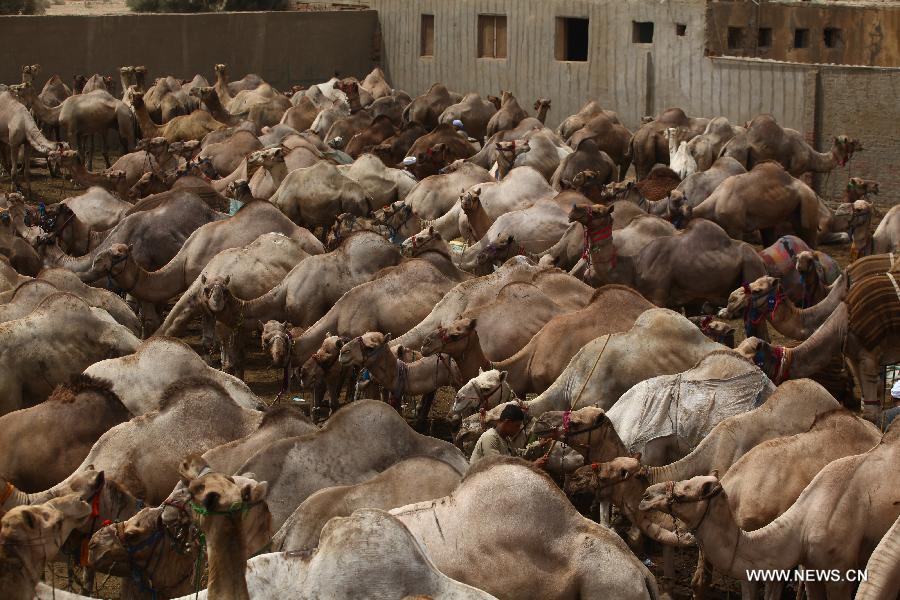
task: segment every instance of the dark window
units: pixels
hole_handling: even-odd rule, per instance
[[[421,19],[420,57],[432,57],[434,54],[434,15],[422,14]]]
[[[555,58],[561,61],[587,61],[588,57],[589,37],[589,19],[580,18],[557,17],[556,23]]]
[[[843,41],[842,38],[842,33],[841,29],[835,28],[824,28],[824,43],[827,48],[837,48],[841,46]]]
[[[483,58],[500,58],[505,59],[507,56],[507,21],[505,15],[478,15],[478,57]]]
[[[654,23],[652,22],[641,22],[633,21],[633,34],[632,39],[633,43],[653,43]]]
[[[737,49],[742,47],[742,44],[744,32],[743,28],[735,27],[728,27],[727,34],[727,47],[730,49]]]
[[[758,41],[757,45],[761,48],[767,48],[771,47],[772,43],[772,28],[760,28],[758,31]]]
[[[676,23],[676,36],[685,36],[686,34],[686,24]]]
[[[809,45],[809,29],[798,29],[800,28],[794,30],[794,41],[793,48],[807,48]]]

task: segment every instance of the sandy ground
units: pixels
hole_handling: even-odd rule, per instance
[[[254,392],[267,404],[272,404],[281,387],[282,371],[268,367],[268,357],[261,352],[258,334],[250,343],[245,380]],[[77,195],[83,191],[75,187],[72,182],[49,178],[45,169],[32,169],[33,202],[41,201],[51,204],[70,196]],[[447,419],[454,395],[452,388],[444,388],[438,392],[429,422],[429,432],[436,437],[450,440],[450,429]],[[686,549],[676,551],[676,576],[673,586],[675,598],[690,598],[690,580],[696,564],[696,550]],[[719,599],[739,597],[740,589],[736,581],[715,575],[709,598]],[[639,554],[642,559],[647,558],[652,562],[651,569],[662,583],[662,557],[660,547],[651,545]],[[120,582],[116,577],[107,578],[101,574],[96,581],[104,584],[97,597],[118,599]],[[59,587],[65,588],[68,580],[66,565],[57,562],[53,572],[48,569],[45,575],[45,581],[55,581]],[[849,263],[848,246],[827,246],[822,248],[844,267]],[[196,327],[185,340],[199,353],[204,353],[199,344],[199,331]],[[744,339],[742,323],[738,320],[729,322],[736,328],[737,343]],[[775,343],[782,343],[786,341],[771,329]],[[794,589],[787,589],[783,598],[794,598]],[[0,180],[0,185],[6,190],[10,180],[6,177]],[[405,417],[412,419],[411,406]],[[102,157],[94,168],[102,168]],[[290,396],[303,396],[302,392],[295,392]]]
[[[127,6],[124,0],[66,0],[59,3],[52,3],[47,9],[45,14],[50,16],[73,15],[101,15],[124,14],[131,12]]]

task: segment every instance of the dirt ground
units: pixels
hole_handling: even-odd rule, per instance
[[[272,404],[281,387],[282,372],[269,367],[267,356],[261,352],[258,334],[251,342],[244,379],[251,389],[267,404]],[[42,201],[51,204],[82,192],[72,182],[49,178],[46,169],[32,168],[32,202]],[[676,550],[676,578],[671,584],[674,598],[690,598],[690,582],[696,563],[696,549]],[[429,422],[430,433],[434,436],[449,440],[451,432],[447,417],[453,402],[454,392],[449,387],[438,391]],[[740,588],[736,581],[715,575],[709,598],[720,599],[740,597]],[[656,575],[661,584],[666,583],[663,578],[661,549],[657,547],[648,547],[645,552],[638,552],[641,559],[649,559],[651,571]],[[99,574],[97,584],[103,584],[99,591],[98,598],[119,599],[120,579]],[[66,565],[58,562],[52,572],[49,567],[45,574],[45,582],[55,581],[59,587],[65,588],[68,578]],[[849,262],[849,247],[844,246],[826,246],[822,248],[844,268]],[[203,351],[199,344],[199,332],[195,329],[185,340],[202,356]],[[729,323],[736,328],[736,343],[744,339],[743,326],[739,319]],[[775,343],[783,344],[787,341],[770,327]],[[794,598],[795,591],[789,587],[784,593],[783,598]],[[296,391],[283,401],[292,401],[293,397],[305,397],[302,392]],[[0,179],[0,186],[8,190],[9,181],[8,177]],[[405,417],[412,419],[411,405]],[[94,167],[102,168],[102,157]]]

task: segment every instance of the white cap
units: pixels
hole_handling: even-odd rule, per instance
[[[456,119],[452,121],[452,125],[460,129],[464,127],[464,125],[462,121],[458,119]]]
[[[417,161],[416,157],[412,156],[408,156],[403,159],[402,164],[405,166],[410,166],[415,165]]]
[[[900,380],[898,380],[893,383],[893,385],[891,389],[891,394],[892,398],[896,399],[900,399]]]

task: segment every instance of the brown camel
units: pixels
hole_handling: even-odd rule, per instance
[[[147,302],[164,302],[184,292],[198,276],[211,259],[223,250],[247,245],[263,233],[281,233],[300,243],[302,249],[310,254],[321,254],[324,250],[320,242],[306,230],[295,225],[282,213],[269,202],[257,201],[244,206],[231,218],[199,227],[184,243],[178,253],[163,267],[155,271],[147,271],[138,264],[132,255],[131,247],[121,243],[113,244],[95,256],[90,272],[83,275],[83,279],[95,279],[107,275],[131,295]]]
[[[455,386],[459,384],[459,371],[453,358],[442,355],[429,356],[407,363],[393,354],[388,347],[392,336],[374,332],[367,332],[343,344],[339,353],[339,361],[342,365],[368,369],[376,383],[389,392],[392,403],[399,405],[405,396],[421,395],[422,399],[416,410],[416,427],[420,430],[424,429],[437,389],[444,386]]]
[[[511,92],[504,90],[501,96],[501,105],[499,109],[491,118],[488,122],[485,133],[488,138],[499,132],[514,129],[528,115],[518,102]]]
[[[469,158],[475,154],[475,147],[451,125],[441,124],[430,132],[418,138],[408,150],[407,155],[416,159],[411,170],[420,180],[431,175],[435,175],[456,160]]]
[[[665,131],[670,128],[677,128],[681,138],[686,140],[703,133],[709,122],[707,118],[688,117],[681,108],[669,108],[661,114],[643,125],[635,132],[630,142],[627,155],[634,165],[637,180],[643,179],[650,171],[655,164],[669,165],[669,141],[665,135]]]
[[[79,374],[72,376],[68,382],[57,387],[46,401],[33,407],[15,411],[0,417],[0,447],[8,448],[0,469],[7,481],[24,492],[37,492],[45,489],[68,476],[82,461],[98,438],[112,427],[131,418],[130,413],[112,390],[108,382]],[[29,439],[41,439],[41,444],[28,444]],[[59,422],[71,424],[63,430],[59,430]]]
[[[453,322],[425,338],[422,348],[424,353],[447,352],[459,362],[462,375],[467,380],[477,376],[479,368],[492,368],[508,373],[508,382],[516,394],[521,397],[530,392],[542,393],[560,374],[574,354],[586,343],[600,336],[630,329],[639,315],[653,306],[637,293],[623,286],[605,286],[596,291],[587,305],[579,310],[558,315],[544,324],[523,347],[507,358],[498,362],[490,362],[483,354],[474,322],[465,318]]]
[[[459,100],[445,87],[440,83],[435,83],[423,94],[413,99],[403,112],[403,121],[408,122],[417,122],[421,124],[427,129],[431,130],[437,126],[440,115],[450,106]]]
[[[340,396],[343,389],[346,384],[348,397],[352,397],[353,389],[352,370],[347,368],[338,361],[341,347],[350,340],[339,336],[327,336],[319,348],[300,368],[300,382],[302,387],[313,392],[313,416],[318,419],[321,414],[334,414],[340,407]],[[270,345],[274,365],[276,360],[274,343]],[[284,348],[279,350],[281,357],[286,357],[287,353]],[[286,358],[280,358],[280,366],[288,364]],[[327,407],[325,400],[326,393],[328,397]]]
[[[852,157],[854,153],[863,150],[861,143],[844,135],[834,137],[831,152],[821,153],[812,148],[798,131],[780,126],[771,115],[764,114],[756,117],[749,123],[746,133],[734,137],[723,148],[721,155],[733,157],[750,170],[765,161],[771,160],[780,164],[787,172],[796,177],[808,172],[828,172],[838,166],[844,166]]]
[[[474,92],[470,92],[464,96],[460,102],[449,106],[443,111],[438,119],[438,124],[452,124],[454,120],[460,120],[467,135],[479,141],[484,141],[488,123],[497,110],[491,102],[482,99],[480,95]]]
[[[713,220],[725,229],[733,239],[742,239],[748,233],[759,230],[765,246],[771,245],[776,240],[775,227],[782,222],[790,222],[793,226],[797,236],[804,240],[812,249],[816,248],[818,239],[819,201],[814,191],[801,181],[793,177],[776,163],[768,162],[756,166],[746,174],[729,177],[707,198],[684,215],[690,218],[701,218]]]
[[[597,101],[591,100],[586,103],[577,113],[566,118],[559,126],[556,131],[559,136],[567,141],[572,135],[583,127],[594,117],[603,114],[614,123],[620,123],[616,112],[602,109],[601,105]]]
[[[764,527],[751,532],[744,531],[736,522],[722,485],[715,475],[695,477],[687,481],[652,485],[645,493],[640,505],[641,510],[661,510],[679,517],[693,529],[706,557],[716,569],[732,577],[745,578],[748,569],[792,569],[801,563],[807,569],[862,569],[871,551],[900,514],[900,506],[896,502],[898,487],[896,480],[886,481],[883,475],[900,456],[900,426],[895,425],[886,432],[878,445],[864,453],[835,460],[823,468],[805,488],[798,499],[779,517]],[[851,581],[806,581],[806,587],[814,597],[851,598]],[[836,510],[842,519],[833,519]]]
[[[211,132],[223,129],[228,126],[214,119],[210,113],[199,109],[188,115],[181,115],[177,116],[163,125],[157,125],[151,118],[143,99],[143,94],[136,91],[133,95],[133,109],[143,137],[148,138],[163,137],[170,142],[196,140],[202,140],[204,136]]]
[[[628,155],[628,147],[633,134],[616,120],[612,119],[602,112],[593,117],[581,128],[575,132],[566,141],[573,149],[577,149],[583,139],[593,139],[599,150],[605,152],[618,167],[616,180],[622,181],[631,164],[631,159]]]
[[[890,600],[900,594],[900,562],[898,558],[900,542],[900,515],[870,556],[866,567],[867,579],[859,585],[855,600]]]
[[[588,137],[581,140],[575,148],[574,152],[566,156],[561,162],[551,178],[550,182],[554,189],[559,190],[574,188],[574,181],[577,175],[585,171],[592,171],[592,182],[597,185],[604,185],[611,182],[616,181],[619,172],[616,164],[610,156],[600,148],[593,138]]]
[[[370,151],[376,146],[395,135],[397,132],[394,125],[389,117],[382,115],[373,118],[369,125],[349,139],[344,147],[344,151],[353,158],[357,158],[361,155]]]

